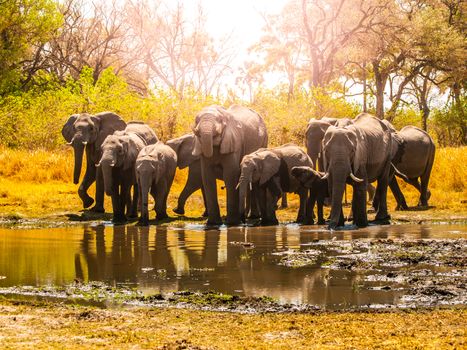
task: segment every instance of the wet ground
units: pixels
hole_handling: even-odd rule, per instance
[[[366,229],[331,232],[316,226],[281,225],[276,227],[241,227],[206,230],[203,225],[187,224],[182,227],[153,226],[147,227],[87,224],[83,226],[61,228],[23,229],[0,228],[0,294],[26,297],[65,298],[78,298],[102,302],[113,300],[128,302],[227,306],[231,309],[246,308],[272,308],[278,310],[331,310],[406,307],[467,306],[467,225],[408,225],[374,226]]]

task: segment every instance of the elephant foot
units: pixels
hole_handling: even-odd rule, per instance
[[[179,215],[184,215],[185,213],[184,208],[180,208],[178,207],[174,209],[173,208],[173,212]]]
[[[311,219],[308,218],[304,220],[303,224],[306,225],[314,225],[314,219],[311,218]]]
[[[121,214],[119,215],[114,215],[113,219],[112,220],[113,223],[118,224],[122,224],[127,222],[127,219],[125,215]]]
[[[211,220],[209,219],[207,220],[205,225],[208,226],[219,226],[223,225],[223,224],[222,220]]]
[[[170,217],[165,213],[161,213],[163,214],[156,214],[156,221],[160,221],[168,218]]]
[[[395,209],[397,211],[402,211],[407,210],[409,209],[407,205],[405,204],[398,204]]]
[[[141,218],[139,219],[137,224],[140,226],[149,226],[149,222],[148,218]]]
[[[369,221],[370,224],[373,225],[390,225],[391,223],[389,219],[377,219]]]
[[[91,197],[86,195],[86,197],[81,197],[81,194],[80,196],[81,198],[83,203],[83,208],[88,208],[94,203],[94,199]]]
[[[98,206],[97,204],[89,210],[92,212],[97,213],[105,213],[105,210],[103,206]]]
[[[130,220],[133,220],[138,218],[138,214],[136,213],[128,213],[127,216]]]
[[[317,225],[325,225],[326,223],[327,222],[323,219],[325,218],[321,219],[319,219],[317,223]]]
[[[227,219],[225,223],[227,227],[228,226],[238,226],[242,224],[242,220],[238,219]]]
[[[260,225],[263,226],[275,226],[279,224],[278,220],[276,219],[270,219],[264,220],[265,219],[261,220]]]
[[[205,210],[202,215],[203,218],[207,218],[208,217],[208,213],[207,210]]]

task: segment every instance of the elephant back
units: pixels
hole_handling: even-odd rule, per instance
[[[149,145],[154,144],[158,142],[158,140],[157,136],[151,127],[150,126],[142,122],[136,121],[132,121],[127,124],[127,126],[124,132],[127,134],[133,133],[140,137],[146,145]]]
[[[260,114],[249,108],[238,105],[233,105],[226,111],[233,116],[234,120],[240,124],[243,130],[243,151],[241,156],[252,153],[260,148],[264,148],[267,147],[268,139],[267,129],[264,121]]]

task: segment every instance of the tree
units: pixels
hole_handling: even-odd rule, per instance
[[[35,71],[35,65],[37,64],[36,47],[43,47],[50,38],[52,34],[61,24],[61,17],[54,1],[50,0],[18,0],[16,1],[0,1],[0,95],[4,95],[17,89],[24,88],[29,81],[29,75]]]

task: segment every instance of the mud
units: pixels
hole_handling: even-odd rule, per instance
[[[50,299],[73,303],[87,303],[106,306],[119,305],[165,306],[241,312],[314,312],[322,310],[383,310],[401,308],[464,307],[467,303],[467,227],[463,225],[404,225],[376,226],[361,230],[328,231],[322,227],[292,225],[281,225],[273,227],[224,227],[206,230],[203,225],[198,224],[146,227],[93,224],[68,227],[31,229],[0,229],[0,294],[8,298]]]

